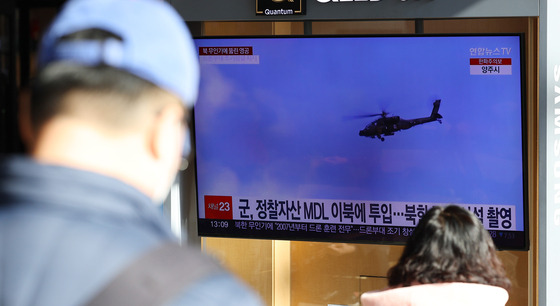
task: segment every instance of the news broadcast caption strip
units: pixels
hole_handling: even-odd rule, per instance
[[[265,221],[306,222],[318,223],[396,226],[416,226],[418,222],[430,208],[438,205],[431,203],[380,202],[362,201],[330,200],[315,200],[311,199],[301,200],[246,198],[234,198],[230,196],[221,196],[205,195],[205,219]],[[516,228],[515,219],[515,205],[507,205],[457,204],[473,212],[477,216],[485,228],[499,230],[512,230]],[[437,204],[444,207],[449,204]]]
[[[470,58],[470,75],[512,75],[512,58]]]
[[[199,47],[199,60],[200,64],[259,64],[260,60],[259,55],[253,55],[253,46],[223,46],[221,47]]]
[[[204,214],[202,236],[206,228],[213,232],[234,233],[234,236],[245,236],[250,237],[252,233],[258,233],[260,237],[287,239],[304,237],[309,239],[330,240],[326,237],[350,240],[367,241],[369,235],[378,238],[387,237],[387,241],[405,241],[411,235],[419,221],[429,209],[435,206],[444,206],[449,205],[429,203],[322,200],[307,199],[303,200],[275,199],[206,195],[204,199]],[[456,204],[474,213],[494,239],[516,240],[516,214],[515,205]]]
[[[511,56],[512,48],[504,47],[497,47],[493,48],[483,47],[474,47],[469,49],[470,59],[470,75],[512,75],[512,60]]]

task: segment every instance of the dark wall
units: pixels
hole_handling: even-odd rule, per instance
[[[256,15],[256,0],[169,0],[172,5],[176,8],[187,21],[223,21],[292,20],[342,20],[386,19],[449,18],[484,17],[504,17],[539,16],[539,0],[404,0],[381,0],[377,1],[357,0],[303,0],[306,4],[306,15],[272,16]]]

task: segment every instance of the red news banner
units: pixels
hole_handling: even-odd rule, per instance
[[[512,58],[470,58],[470,75],[512,75]]]
[[[221,46],[217,47],[199,47],[199,60],[200,64],[259,64],[259,55],[253,55],[253,46]]]

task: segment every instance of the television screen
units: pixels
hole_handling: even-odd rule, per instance
[[[391,244],[401,244],[406,241],[425,212],[433,206],[459,205],[475,213],[501,249],[527,249],[525,132],[524,107],[523,37],[519,35],[421,35],[417,36],[254,37],[196,38],[202,75],[200,96],[194,110],[199,235],[204,236]]]

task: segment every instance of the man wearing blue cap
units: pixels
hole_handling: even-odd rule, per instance
[[[21,121],[22,135],[32,156],[6,158],[0,162],[0,305],[16,306],[25,305],[262,305],[253,291],[198,252],[178,247],[173,236],[155,204],[163,200],[176,174],[182,155],[189,152],[185,120],[197,97],[199,73],[194,44],[182,19],[166,2],[154,0],[70,0],[43,36],[39,57],[39,72],[34,83],[30,104],[22,107]]]

